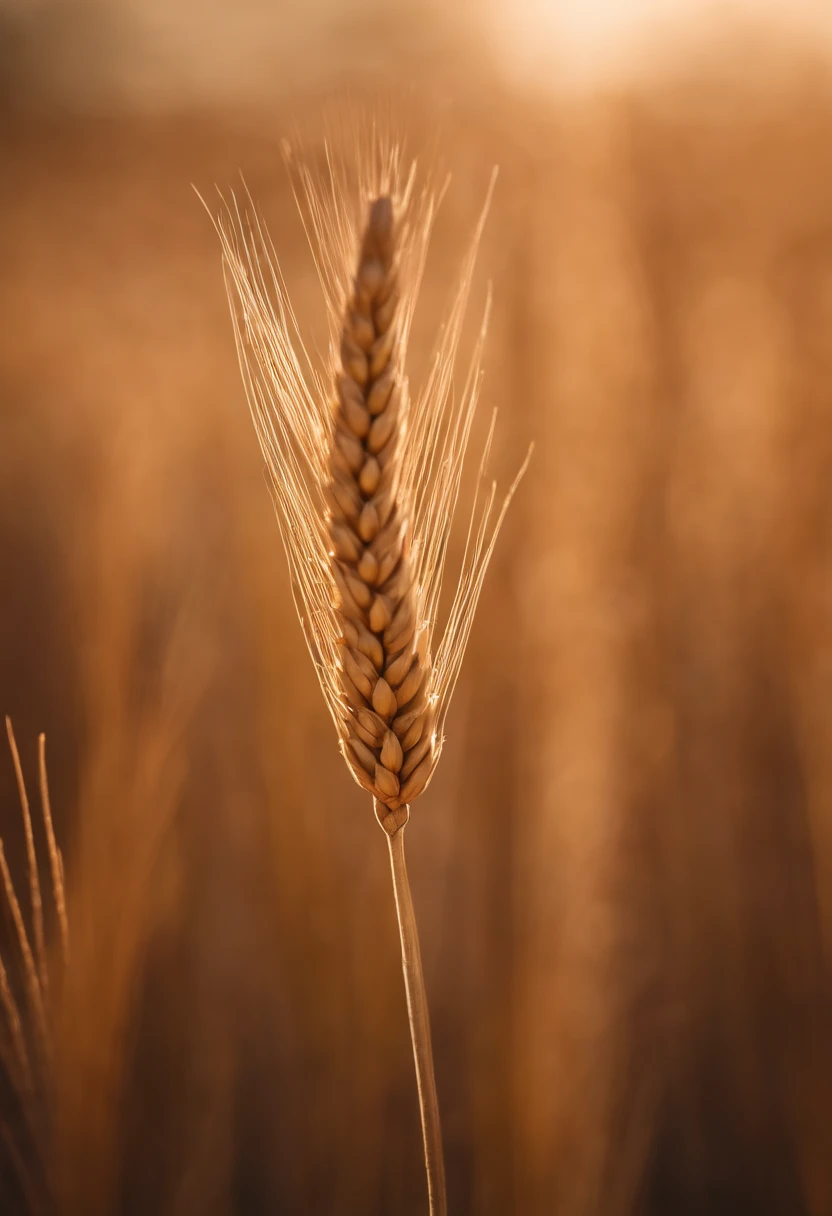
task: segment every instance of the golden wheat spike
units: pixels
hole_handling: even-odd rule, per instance
[[[23,819],[26,845],[32,919],[37,973],[41,987],[44,991],[48,984],[44,935],[43,912],[38,869],[29,803],[18,750],[11,722],[7,716],[6,721],[7,734],[14,765],[19,797]]]
[[[352,289],[344,309],[326,495],[331,567],[336,590],[334,606],[340,634],[338,672],[341,688],[341,737],[343,753],[355,777],[391,812],[399,811],[425,788],[435,763],[434,704],[430,699],[430,626],[420,620],[420,603],[410,555],[411,526],[405,512],[410,504],[400,493],[402,416],[406,410],[397,326],[399,295],[392,200],[382,195],[370,205]]]
[[[411,399],[404,370],[407,340],[439,197],[429,184],[418,191],[415,164],[405,165],[402,151],[380,141],[358,166],[358,189],[352,188],[348,167],[328,148],[326,173],[317,177],[301,160],[296,194],[323,287],[331,324],[333,360],[329,368],[316,368],[302,342],[271,238],[249,199],[242,203],[233,193],[214,222],[221,240],[239,362],[254,424],[270,476],[300,620],[342,750],[355,778],[401,822],[404,807],[427,787],[440,757],[445,721],[487,569],[508,504],[526,464],[497,510],[495,486],[476,495],[463,565],[444,630],[437,619],[450,531],[479,393],[487,311],[461,394],[454,394],[453,371],[477,253],[494,181],[464,259],[459,283],[423,390]],[[482,484],[493,423],[480,469]]]

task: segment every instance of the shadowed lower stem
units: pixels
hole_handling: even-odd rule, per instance
[[[399,825],[383,805],[376,803],[376,814],[387,835],[402,954],[402,962],[421,1116],[430,1216],[447,1216],[447,1205],[443,1151],[430,1030],[429,1012],[422,968],[418,933],[405,862],[404,835],[407,819],[400,811],[394,816],[405,820]]]

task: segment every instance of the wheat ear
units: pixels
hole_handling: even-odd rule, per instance
[[[356,778],[384,808],[379,820],[389,834],[405,824],[407,804],[425,788],[434,764],[434,707],[429,698],[430,671],[429,630],[420,625],[403,503],[399,499],[402,387],[397,336],[398,283],[393,257],[393,210],[389,196],[372,202],[343,326],[326,499],[332,571],[337,591],[334,604],[342,637],[338,647],[341,690],[349,712],[341,749]]]
[[[429,785],[442,748],[444,723],[494,542],[524,466],[498,509],[494,484],[476,498],[461,572],[444,631],[437,635],[437,613],[450,529],[478,396],[484,321],[463,392],[454,398],[452,372],[487,204],[475,232],[426,386],[412,401],[403,368],[407,339],[437,202],[429,187],[417,194],[414,164],[405,171],[398,146],[374,140],[369,156],[359,157],[359,190],[352,192],[346,168],[329,149],[323,182],[301,163],[297,197],[329,307],[332,359],[322,375],[304,349],[270,238],[256,213],[242,209],[234,196],[215,222],[223,247],[226,278],[242,375],[257,433],[268,466],[301,624],[348,765],[356,781],[373,795],[376,816],[388,839],[423,1133],[430,1211],[435,1216],[446,1213],[444,1166],[426,994],[404,855],[404,833],[412,801]],[[493,420],[481,466],[482,475],[493,433]]]

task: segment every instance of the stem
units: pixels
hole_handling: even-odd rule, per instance
[[[404,845],[404,829],[407,819],[399,826],[394,825],[392,815],[382,818],[387,809],[376,803],[377,815],[387,834],[402,953],[402,962],[421,1116],[430,1216],[447,1216],[447,1205],[443,1151],[430,1030],[429,1013],[423,975],[417,927],[405,862]]]

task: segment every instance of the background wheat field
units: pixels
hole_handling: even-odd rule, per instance
[[[279,24],[226,22],[222,6],[137,9],[88,3],[0,7],[0,708],[12,717],[33,790],[39,730],[47,733],[54,819],[65,862],[72,958],[57,991],[43,1139],[28,1161],[61,1216],[299,1213],[417,1216],[425,1207],[416,1100],[385,847],[364,794],[346,773],[295,617],[283,554],[237,368],[216,237],[196,195],[244,179],[267,219],[305,332],[323,342],[324,312],[279,149],[300,122],[322,156],[320,115],[339,106],[394,111],[414,153],[451,171],[414,325],[409,373],[417,382],[495,162],[501,169],[477,272],[475,298],[495,290],[480,423],[499,406],[495,471],[510,478],[534,438],[536,454],[498,544],[449,723],[444,763],[414,813],[408,842],[432,1015],[451,1209],[455,1216],[832,1215],[832,47],[809,31],[703,25],[697,37],[589,88],[524,88],[478,40],[475,4],[440,24],[433,5],[408,2],[395,17],[376,6],[279,8]],[[0,826],[11,868],[25,893],[25,846],[11,758],[0,762]],[[28,1212],[13,1159],[0,1152],[2,1212]],[[0,945],[13,971],[16,955],[4,910]],[[2,1089],[0,1122],[21,1116]]]

